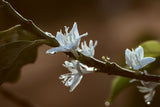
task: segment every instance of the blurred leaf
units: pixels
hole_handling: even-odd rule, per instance
[[[33,63],[36,59],[37,55],[37,50],[38,46],[39,46],[47,42],[46,40],[42,40],[28,41],[21,40],[21,41],[14,42],[8,43],[4,45],[0,46],[0,84],[1,84],[6,81],[13,82],[14,82],[18,79],[20,72],[22,66],[29,63]]]
[[[144,56],[149,57],[147,56],[154,57],[155,58],[160,57],[160,42],[155,40],[150,40],[152,41],[147,41],[142,43],[141,45],[144,49]]]
[[[159,67],[160,61],[160,42],[155,40],[152,40],[144,42],[140,45],[143,47],[144,51],[144,56],[147,57],[152,57],[156,58],[156,61],[152,63],[145,67],[145,69],[149,71],[151,73],[152,72],[153,73],[155,69],[159,68],[160,66]]]
[[[128,82],[132,79],[120,76],[117,76],[113,81],[112,83],[111,92],[107,101],[107,102],[112,103],[112,102],[119,94],[119,93],[131,85],[131,84]]]
[[[9,29],[4,31],[0,31],[0,41],[4,43],[13,42],[17,41],[18,40],[27,40],[34,41],[32,40],[42,39],[42,37],[38,36],[36,35],[38,34],[35,34],[25,29],[22,29],[24,28],[20,25],[17,25]]]

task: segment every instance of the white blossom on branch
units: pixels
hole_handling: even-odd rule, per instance
[[[160,83],[150,82],[145,82],[141,80],[140,83],[143,85],[141,86],[137,86],[137,87],[139,90],[139,92],[144,93],[145,93],[144,97],[145,101],[147,104],[151,104],[151,102],[156,92],[155,89],[159,84],[160,86]],[[146,70],[144,70],[144,73],[147,75],[148,74]]]
[[[138,70],[151,63],[155,61],[156,59],[152,57],[144,57],[144,51],[142,47],[140,46],[134,50],[133,48],[132,51],[128,49],[125,50],[125,54],[126,64],[131,68],[135,70]]]
[[[72,92],[77,86],[80,82],[83,77],[84,74],[92,73],[96,70],[92,67],[88,67],[85,65],[84,65],[77,60],[72,60],[71,62],[65,61],[65,64],[62,65],[67,68],[71,73],[64,74],[59,77],[59,79],[63,79],[63,80],[62,82],[66,85],[64,86],[70,87],[70,92]]]
[[[139,90],[139,92],[143,93],[147,93],[144,95],[145,102],[148,104],[151,104],[151,102],[154,96],[156,91],[155,90],[155,86],[156,88],[159,84],[152,82],[145,82],[141,81],[141,84],[142,82],[143,86],[137,86],[137,87]]]
[[[46,53],[51,54],[53,54],[57,52],[72,52],[74,54],[76,50],[79,46],[81,38],[84,36],[88,35],[88,33],[87,33],[80,35],[79,34],[77,26],[77,23],[75,22],[70,32],[68,32],[69,29],[70,28],[65,26],[65,32],[63,35],[62,31],[58,32],[57,33],[55,38],[58,42],[60,46],[58,47],[53,48],[49,49]],[[51,36],[51,35],[47,33],[49,35],[47,36],[53,37],[55,36]]]
[[[89,45],[88,47],[86,41],[82,42],[81,43],[81,48],[83,49],[79,49],[79,53],[80,52],[84,55],[88,57],[93,57],[95,53],[95,48],[98,42],[96,40],[94,44],[93,45],[93,40],[91,40],[89,41]]]

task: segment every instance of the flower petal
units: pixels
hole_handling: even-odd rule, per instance
[[[135,49],[135,52],[138,60],[139,60],[143,59],[144,55],[144,51],[142,47],[143,46],[139,46],[139,47]]]
[[[94,48],[97,46],[98,42],[96,39],[94,46]]]
[[[80,37],[76,37],[76,38],[73,43],[74,44],[72,44],[75,49],[77,49],[79,47],[80,41],[83,36],[78,36]],[[84,36],[85,36],[85,35],[84,34]]]
[[[150,57],[147,57],[143,58],[140,62],[141,68],[142,68],[148,64],[149,64],[155,61],[157,59]]]
[[[79,32],[78,31],[77,24],[78,23],[74,22],[73,26],[70,32],[72,34],[77,38],[79,37]]]
[[[133,68],[134,70],[138,70],[142,68],[144,68],[140,65],[134,65]]]
[[[140,90],[138,91],[142,93],[147,93],[151,91],[153,89],[142,86],[138,86],[136,87]]]
[[[132,67],[132,59],[130,58],[131,54],[131,51],[128,49],[126,49],[125,52],[125,56],[126,64],[130,67]]]
[[[60,46],[64,46],[64,40],[65,40],[64,36],[61,32],[57,32],[56,37],[56,39],[60,45]]]
[[[145,102],[148,104],[150,104],[150,102],[151,102],[154,96],[156,91],[154,90],[151,91],[144,96]],[[148,103],[148,102],[149,102],[149,103]]]
[[[73,62],[65,61],[65,64],[62,65],[65,67],[70,71],[71,71],[72,74],[74,74],[78,73],[77,66],[77,61],[75,60],[71,61]]]
[[[90,40],[89,43],[89,44],[90,49],[93,45],[93,40]]]
[[[71,83],[70,92],[71,92],[75,89],[80,82],[83,76],[84,75],[77,75],[79,74],[75,75],[74,79],[72,85]]]
[[[46,51],[47,54],[55,54],[57,52],[67,52],[68,50],[63,47],[54,47],[56,48],[52,48]]]

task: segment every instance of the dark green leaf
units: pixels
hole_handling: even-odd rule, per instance
[[[13,82],[14,82],[18,79],[20,72],[22,66],[29,63],[33,63],[36,59],[37,55],[37,48],[42,44],[47,42],[44,40],[27,41],[22,40],[22,41],[13,42],[0,46],[0,84],[1,84],[6,81]]]

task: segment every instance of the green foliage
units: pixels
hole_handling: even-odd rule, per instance
[[[147,41],[142,43],[141,45],[144,49],[144,56],[149,57],[147,56],[156,58],[160,57],[160,42],[155,40],[150,40],[152,41]]]
[[[155,40],[151,40],[149,41],[144,42],[140,45],[143,47],[144,51],[144,56],[147,57],[152,57],[156,58],[156,61],[149,65],[144,68],[150,73],[156,73],[154,71],[160,67],[159,65],[160,63],[160,42]]]
[[[129,81],[132,79],[120,76],[118,76],[113,80],[112,84],[111,91],[109,98],[107,100],[110,104],[116,97],[116,95],[117,97],[119,93],[125,89],[130,86],[130,85]]]
[[[7,81],[10,82],[15,82],[19,79],[20,75],[21,68],[25,65],[29,63],[33,63],[36,59],[37,55],[37,50],[40,45],[44,44],[48,44],[48,41],[44,39],[41,39],[41,37],[24,29],[23,28],[21,25],[17,25],[7,30],[3,31],[0,32],[0,84]]]

